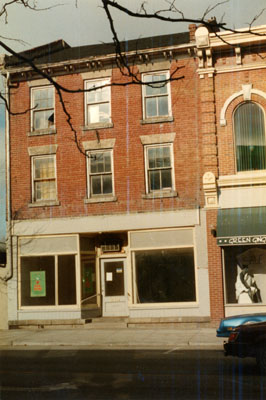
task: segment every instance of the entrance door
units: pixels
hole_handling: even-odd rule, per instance
[[[101,271],[102,293],[102,316],[128,316],[128,304],[127,291],[126,278],[125,263],[125,259],[101,259]]]

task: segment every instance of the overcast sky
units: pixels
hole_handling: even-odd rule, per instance
[[[13,5],[8,8],[8,23],[1,19],[1,35],[6,37],[22,39],[27,43],[26,48],[33,47],[62,38],[72,46],[76,46],[104,42],[110,42],[112,38],[107,20],[100,0],[77,0],[77,7],[75,6],[76,0],[39,0],[35,2],[41,7],[46,7],[57,4],[58,6],[47,11],[35,12],[18,5]],[[187,24],[151,22],[130,18],[116,12],[113,17],[121,39],[127,39],[185,31],[187,30]],[[216,16],[219,21],[222,17],[228,26],[239,28],[247,25],[266,5],[265,0],[230,0],[216,8],[209,13],[209,17]],[[197,18],[201,17],[208,6],[212,7],[220,1],[214,0],[176,0],[176,4],[184,13],[186,17]],[[146,0],[147,8],[150,11],[167,8],[167,0]],[[120,2],[135,11],[144,0],[120,0]],[[266,11],[255,24],[266,24]],[[8,43],[17,49],[23,50],[23,45],[10,41]]]
[[[113,41],[109,25],[99,0],[36,0],[37,6],[46,8],[57,5],[56,7],[42,11],[35,12],[18,5],[11,5],[8,9],[7,24],[4,18],[0,19],[0,29],[2,40],[16,51],[21,51],[60,39],[64,39],[70,46],[78,46]],[[146,21],[130,18],[117,12],[113,16],[119,37],[122,40],[187,31],[189,23],[161,23],[157,21]],[[218,21],[222,18],[228,27],[240,28],[245,27],[266,7],[266,0],[230,0],[214,9],[208,14],[209,18],[216,16]],[[176,6],[189,18],[200,18],[208,7],[212,7],[220,1],[215,0],[176,0]],[[4,179],[4,159],[0,151],[0,239],[4,235],[5,227],[4,223],[5,215],[4,207],[5,193],[3,189]],[[160,9],[165,9],[167,5],[167,0],[146,0],[147,9],[151,12]],[[136,12],[143,0],[118,0],[124,5]],[[3,141],[4,135],[3,131],[4,115],[0,108],[0,148],[4,147]],[[261,25],[266,24],[266,11],[256,20],[255,25]],[[3,40],[3,37],[20,40]],[[6,1],[0,0],[0,8]],[[0,53],[5,51],[0,49]],[[23,45],[21,39],[25,42]]]

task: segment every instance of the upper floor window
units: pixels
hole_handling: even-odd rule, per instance
[[[57,196],[56,189],[56,176],[55,155],[47,155],[45,156],[36,156],[32,157],[32,192],[33,202],[52,200],[56,200]]]
[[[146,150],[146,188],[147,194],[155,191],[170,191],[174,190],[173,167],[172,145],[161,145],[159,146],[147,146],[145,150]]]
[[[264,113],[260,106],[252,102],[244,102],[236,110],[234,114],[234,128],[235,136],[236,156],[237,172],[246,171],[259,170],[266,169],[265,138],[265,132]]]
[[[33,88],[31,93],[32,95],[31,101],[32,111],[32,128],[31,126],[32,131],[50,129],[54,129],[54,88],[51,86],[44,86],[46,87]]]
[[[85,89],[96,89],[86,92],[85,93],[85,124],[87,125],[97,123],[107,123],[111,121],[110,93],[110,86],[105,86],[111,84],[109,79],[104,80],[88,81],[85,82]]]
[[[107,150],[105,151],[97,151],[88,153],[87,163],[88,167],[88,197],[98,196],[105,195],[113,195],[113,171],[112,150]]]
[[[169,72],[161,72],[157,73],[147,74],[143,76],[143,81],[146,85],[143,85],[143,107],[144,119],[150,118],[163,117],[171,116],[170,91],[170,83],[165,81],[169,79]]]

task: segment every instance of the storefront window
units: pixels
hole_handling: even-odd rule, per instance
[[[266,246],[238,246],[234,247],[224,247],[224,263],[225,279],[226,301],[227,304],[257,304],[266,302]]]
[[[194,263],[194,255],[192,247],[185,249],[175,249],[159,250],[141,251],[135,252],[136,291],[136,303],[155,303],[178,302],[191,302],[196,301],[195,276]]]
[[[63,256],[45,256],[21,257],[21,306],[50,306],[59,305],[76,304],[76,283],[75,260],[75,255],[65,255]]]

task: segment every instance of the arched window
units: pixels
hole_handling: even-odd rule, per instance
[[[265,136],[264,113],[260,106],[252,102],[244,102],[236,110],[234,114],[234,123],[235,139],[236,151],[237,171],[246,171],[266,169],[265,140]]]

